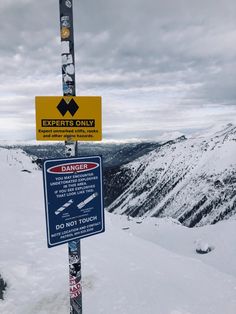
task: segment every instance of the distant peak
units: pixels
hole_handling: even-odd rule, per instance
[[[228,123],[226,124],[218,124],[210,127],[206,129],[202,129],[202,130],[192,135],[190,138],[202,138],[202,137],[206,138],[211,137],[209,138],[217,137],[228,134],[234,134],[236,131],[236,125],[233,123]]]
[[[183,135],[179,137],[174,141],[179,142],[183,141],[187,139],[185,135]]]
[[[187,140],[186,136],[185,135],[181,135],[183,136],[178,137],[175,139],[168,141],[165,143],[164,144],[168,143],[172,144],[181,142]]]

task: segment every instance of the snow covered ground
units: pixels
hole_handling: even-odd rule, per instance
[[[82,240],[83,311],[84,314],[220,314],[236,314],[236,220],[230,220],[211,226],[189,229],[178,224],[173,220],[149,218],[144,221],[132,220],[116,215],[106,214],[106,233]],[[9,285],[4,295],[5,300],[0,302],[0,314],[69,314],[69,294],[67,245],[48,249],[46,243],[42,174],[20,150],[12,150],[0,149],[0,198],[1,202],[0,213],[0,273]],[[199,242],[215,247],[210,253],[203,255],[197,254],[195,250]]]

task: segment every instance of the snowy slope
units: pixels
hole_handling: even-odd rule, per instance
[[[101,235],[82,240],[83,305],[85,314],[160,314],[236,314],[236,254],[235,249],[236,221],[229,221],[206,227],[189,229],[175,223],[170,220],[154,218],[148,219],[141,224],[136,221],[129,221],[123,217],[107,214],[106,220],[107,230]],[[0,225],[0,273],[7,282],[8,288],[4,295],[5,300],[0,302],[0,314],[67,314],[69,307],[67,246],[64,245],[50,249],[46,248],[46,239],[42,184],[42,173],[34,168],[30,159],[20,151],[0,149],[1,216]],[[201,238],[216,246],[213,251],[203,256],[195,254],[195,240]],[[27,168],[31,173],[21,171]]]
[[[188,139],[182,136],[175,141],[171,141],[160,147],[148,154],[122,167],[115,173],[111,173],[108,183],[111,190],[114,188],[120,192],[109,206],[108,211],[116,213],[137,216],[173,217],[187,226],[198,226],[216,222],[236,215],[236,127],[232,125],[228,126],[210,135]]]
[[[14,149],[0,148],[0,162],[1,172],[4,172],[7,176],[8,172],[17,171],[27,172],[33,171],[38,169],[37,165],[34,164],[27,154],[20,149]]]
[[[236,235],[236,220],[221,221],[214,225],[208,225],[203,227],[191,228],[185,227],[177,221],[170,218],[158,218],[152,217],[144,219],[136,218],[128,218],[124,215],[120,216],[111,215],[110,219],[115,220],[116,225],[129,234],[154,243],[174,253],[199,260],[206,264],[215,268],[220,271],[236,277],[236,265],[235,261],[236,251],[236,246],[228,239],[234,239]],[[213,249],[209,254],[197,254],[196,250],[198,243],[207,244]]]

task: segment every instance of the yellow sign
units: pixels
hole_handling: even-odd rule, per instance
[[[38,96],[36,99],[36,139],[44,141],[65,141],[69,140],[76,141],[100,141],[102,138],[102,129],[101,114],[102,108],[100,96],[66,96],[62,97],[58,96]]]

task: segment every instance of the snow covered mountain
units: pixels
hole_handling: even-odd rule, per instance
[[[236,221],[230,220],[198,228],[187,228],[170,218],[159,218],[153,217],[142,220],[106,213],[106,232],[82,240],[82,274],[83,314],[160,314],[236,314],[236,248],[235,244],[236,230]],[[0,300],[0,314],[65,314],[69,312],[69,279],[68,248],[67,244],[48,249],[46,238],[42,174],[28,156],[20,150],[0,148],[0,197],[1,201],[0,212],[0,275],[7,285],[3,294],[4,300]],[[207,254],[196,254],[198,243],[203,247],[209,245],[213,250]]]
[[[159,217],[169,216],[190,227],[215,223],[223,219],[227,219],[236,214],[236,127],[230,124],[211,135],[187,139],[183,136],[174,141],[170,141],[138,159],[119,168],[110,169],[106,174],[106,201],[108,205],[108,211],[119,214],[123,214],[142,217],[150,216]]]
[[[0,148],[0,162],[2,166],[1,169],[1,175],[6,174],[9,172],[14,171],[18,171],[31,173],[32,171],[37,170],[39,169],[37,165],[33,162],[35,161],[28,156],[22,149],[16,148],[14,149]]]

